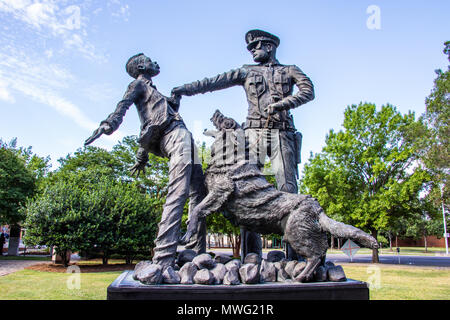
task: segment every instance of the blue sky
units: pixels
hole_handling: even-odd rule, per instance
[[[153,81],[163,94],[169,95],[173,87],[214,75],[253,62],[246,48],[244,36],[249,29],[259,28],[277,35],[282,39],[276,55],[282,64],[296,64],[309,76],[315,85],[316,99],[292,111],[297,129],[303,133],[302,166],[311,152],[320,152],[329,129],[340,130],[346,105],[371,102],[379,106],[390,102],[403,113],[413,110],[417,117],[425,111],[424,99],[431,92],[436,68],[445,68],[448,63],[442,51],[444,41],[450,40],[450,1],[324,1],[234,1],[167,1],[121,0],[93,1],[0,0],[0,138],[7,142],[17,136],[19,146],[32,146],[34,152],[41,156],[50,156],[55,170],[59,158],[75,151],[107,115],[113,111],[131,79],[125,71],[125,63],[130,56],[142,51],[160,64],[161,72]],[[196,140],[212,143],[200,133],[211,126],[209,120],[216,108],[240,122],[246,118],[247,106],[244,90],[239,86],[220,91],[192,97],[183,97],[180,112]],[[118,131],[110,136],[102,136],[93,145],[109,149],[124,136],[138,134],[140,125],[136,110],[132,105]],[[373,22],[374,12],[367,9],[372,5],[379,9],[379,29],[369,28],[366,22]]]

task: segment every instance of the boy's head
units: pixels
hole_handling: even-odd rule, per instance
[[[159,74],[160,70],[159,66],[156,61],[152,62],[150,58],[146,56],[142,53],[140,53],[133,56],[127,61],[126,66],[126,71],[131,77],[136,78],[141,74],[146,74],[151,77],[155,76]]]

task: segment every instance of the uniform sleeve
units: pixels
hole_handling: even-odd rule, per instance
[[[314,87],[310,79],[296,66],[289,66],[289,75],[294,83],[297,87],[299,91],[295,94],[287,97],[278,102],[280,104],[281,108],[286,110],[294,108],[304,104],[314,99],[315,96],[314,91]]]
[[[132,104],[137,102],[143,91],[142,84],[141,82],[136,80],[131,83],[128,87],[121,101],[117,105],[115,111],[112,113],[103,121],[100,123],[106,123],[110,126],[112,130],[105,133],[109,135],[116,131],[122,122],[126,112]]]
[[[247,69],[243,67],[231,70],[227,72],[223,73],[211,78],[205,78],[202,80],[196,81],[182,86],[185,91],[185,95],[189,96],[194,95],[199,93],[203,93],[210,92],[227,88],[238,85],[242,85],[244,81],[247,74]]]

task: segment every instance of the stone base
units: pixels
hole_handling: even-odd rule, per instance
[[[107,299],[110,300],[279,300],[369,300],[369,289],[367,283],[349,279],[344,282],[289,283],[279,283],[275,282],[249,285],[243,284],[233,286],[223,285],[175,285],[171,284],[151,285],[145,285],[137,281],[132,278],[133,271],[124,271],[107,289]]]

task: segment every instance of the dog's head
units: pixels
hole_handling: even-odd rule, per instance
[[[215,140],[211,148],[211,155],[212,159],[216,165],[223,164],[231,164],[236,163],[238,159],[245,156],[245,135],[243,130],[239,124],[234,119],[226,117],[218,110],[216,110],[211,119],[210,119],[217,130],[209,130],[204,132],[205,135],[213,137]]]

